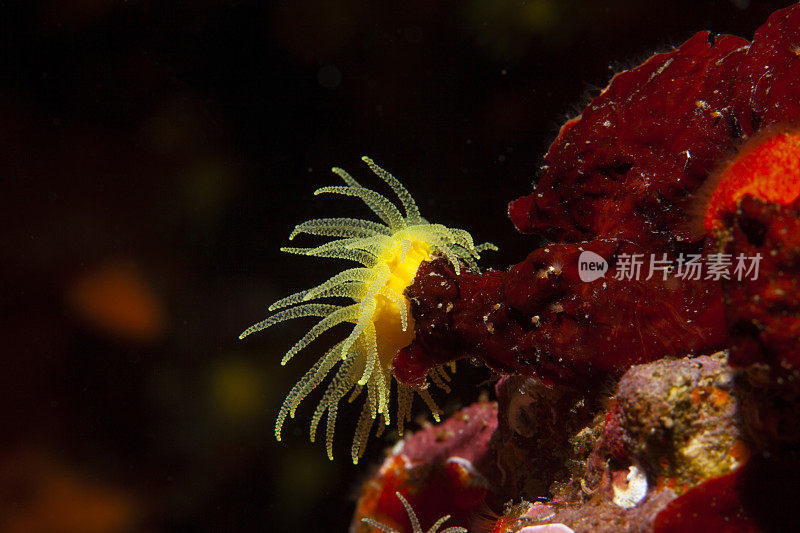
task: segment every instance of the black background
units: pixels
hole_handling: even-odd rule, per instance
[[[783,2],[506,0],[372,2],[308,0],[269,2],[79,0],[74,2],[0,2],[0,121],[0,264],[3,356],[0,386],[0,530],[22,532],[25,517],[52,515],[55,525],[69,522],[48,504],[47,480],[63,472],[72,485],[51,497],[91,518],[129,524],[135,531],[340,531],[347,527],[356,492],[393,438],[372,443],[363,463],[354,468],[349,461],[350,414],[340,418],[334,463],[305,438],[313,397],[286,428],[280,445],[272,435],[275,414],[289,388],[314,360],[313,347],[282,368],[277,360],[309,323],[286,324],[239,343],[237,333],[266,315],[269,302],[320,281],[340,264],[278,253],[295,223],[317,216],[366,215],[359,202],[332,196],[312,197],[316,187],[338,183],[329,167],[344,166],[365,184],[378,185],[359,158],[366,153],[401,179],[430,220],[470,230],[476,240],[496,242],[501,252],[486,255],[485,265],[501,268],[520,261],[539,241],[516,234],[506,216],[506,202],[529,192],[542,156],[563,121],[572,116],[617,72],[704,29],[749,36]],[[146,333],[121,330],[75,305],[75,288],[110,264],[122,268],[159,310]],[[451,410],[489,390],[488,372],[461,364],[458,392],[444,402]],[[130,293],[114,287],[110,297],[125,306]]]

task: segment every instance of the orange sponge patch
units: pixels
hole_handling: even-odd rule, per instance
[[[718,175],[717,183],[710,197],[704,217],[703,224],[706,231],[710,232],[721,226],[723,214],[735,211],[744,196],[750,195],[759,199],[783,205],[791,204],[800,197],[800,131],[794,130],[755,137],[749,141],[735,158]]]

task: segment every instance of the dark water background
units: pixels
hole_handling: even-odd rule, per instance
[[[316,216],[366,215],[356,200],[310,196],[314,188],[337,182],[327,169],[340,164],[368,184],[376,184],[358,158],[367,153],[405,182],[429,220],[469,229],[477,240],[492,240],[502,248],[485,263],[500,269],[520,260],[538,241],[515,233],[506,217],[506,202],[528,192],[543,153],[563,121],[577,113],[614,73],[703,29],[748,36],[783,2],[506,0],[372,2],[309,0],[270,2],[80,0],[0,4],[0,256],[2,367],[0,376],[0,531],[344,531],[352,511],[354,493],[392,441],[373,442],[363,463],[353,468],[348,458],[352,414],[340,417],[334,463],[304,436],[314,401],[299,410],[299,422],[287,425],[281,445],[272,436],[275,413],[289,388],[314,360],[313,347],[283,368],[276,361],[309,324],[288,324],[239,343],[237,333],[265,316],[269,302],[319,281],[341,267],[337,263],[279,254],[294,224]],[[478,385],[489,373],[461,364],[460,391],[444,404],[453,409],[491,387]]]

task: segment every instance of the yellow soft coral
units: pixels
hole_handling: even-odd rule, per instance
[[[281,248],[286,252],[322,257],[352,260],[364,266],[345,270],[317,286],[288,296],[271,305],[269,311],[282,310],[242,332],[240,338],[288,319],[311,316],[323,318],[288,351],[281,361],[282,366],[326,330],[346,321],[355,325],[350,334],[327,351],[291,390],[280,410],[275,429],[276,439],[281,440],[281,430],[287,416],[294,418],[298,405],[341,362],[313,415],[310,426],[310,438],[314,441],[318,424],[327,412],[327,456],[332,459],[332,444],[339,402],[351,389],[350,403],[365,389],[366,399],[355,432],[350,454],[355,464],[362,455],[375,418],[381,417],[384,425],[390,425],[389,410],[392,360],[397,352],[413,340],[413,320],[404,290],[412,281],[420,264],[437,253],[448,259],[458,274],[461,261],[475,270],[480,251],[497,248],[488,243],[476,247],[468,231],[428,223],[421,215],[412,197],[399,181],[365,156],[365,163],[390,187],[400,200],[404,214],[382,194],[363,187],[344,170],[337,168],[332,169],[347,185],[320,188],[315,194],[332,193],[360,198],[384,223],[348,218],[316,219],[297,225],[289,240],[302,233],[337,238],[314,248]],[[410,420],[413,389],[398,382],[398,429],[402,435],[404,422]],[[417,390],[438,422],[439,410],[428,390]],[[342,296],[355,302],[345,306],[308,301]],[[434,382],[446,389],[447,374],[441,368],[431,375]]]

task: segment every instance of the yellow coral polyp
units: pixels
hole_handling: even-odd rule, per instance
[[[406,511],[412,526],[412,533],[424,533],[418,518],[410,503],[406,499],[400,492],[394,492],[403,505]],[[450,519],[451,515],[444,515],[431,526],[426,533],[467,533],[467,529],[459,526],[453,526],[439,532],[439,528],[448,520]],[[399,533],[399,531],[387,525],[368,517],[362,518],[362,522],[385,533]]]
[[[378,293],[376,310],[373,320],[376,331],[378,355],[381,361],[382,367],[389,371],[391,362],[398,350],[410,344],[414,335],[414,323],[407,300],[404,299],[405,309],[401,309],[395,302]],[[403,295],[403,291],[410,285],[421,263],[431,258],[431,247],[427,243],[416,241],[404,246],[405,241],[388,248],[379,260],[385,263],[389,269],[390,275],[387,284],[388,289],[399,295]]]
[[[351,456],[354,463],[362,456],[375,419],[382,418],[377,433],[390,424],[389,405],[392,380],[391,363],[397,351],[413,341],[413,320],[404,291],[411,283],[421,263],[438,253],[451,262],[458,274],[462,263],[476,270],[481,250],[496,249],[490,242],[475,247],[469,232],[429,223],[421,216],[412,196],[395,178],[365,156],[364,161],[398,196],[404,212],[379,193],[363,187],[341,168],[332,169],[347,185],[318,188],[315,194],[333,193],[359,198],[381,219],[382,223],[362,219],[340,218],[317,219],[298,224],[290,235],[290,240],[302,233],[336,238],[330,242],[311,248],[281,248],[286,252],[321,257],[351,260],[363,266],[342,271],[316,287],[293,294],[274,303],[270,308],[275,314],[245,330],[240,338],[289,319],[311,316],[321,317],[320,321],[283,356],[282,366],[325,331],[341,323],[354,324],[350,334],[325,352],[289,393],[279,412],[275,429],[276,438],[281,441],[281,431],[287,416],[293,418],[301,401],[312,391],[339,365],[311,419],[310,438],[314,441],[319,423],[327,414],[326,443],[328,457],[332,459],[332,445],[339,403],[351,391],[349,403],[366,390],[366,396],[351,447]],[[397,382],[397,412],[398,430],[402,434],[405,422],[410,420],[414,389]],[[446,390],[449,377],[442,367],[431,372],[432,381]],[[438,420],[439,410],[427,389],[416,390]],[[343,305],[310,301],[330,298],[345,298],[355,303]]]

